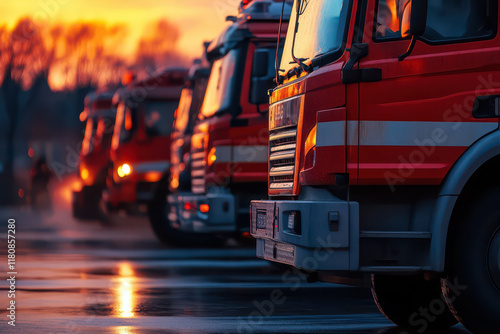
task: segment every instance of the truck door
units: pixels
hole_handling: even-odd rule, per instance
[[[472,109],[476,96],[500,94],[500,69],[498,59],[499,38],[497,34],[498,8],[497,0],[445,0],[429,1],[427,27],[425,33],[417,42],[411,55],[401,62],[397,58],[408,49],[411,40],[401,38],[399,19],[408,0],[369,0],[364,31],[363,43],[369,43],[369,54],[359,62],[359,68],[377,68],[382,70],[382,82],[361,82],[359,88],[359,173],[358,184],[387,185],[393,188],[402,185],[439,185],[452,165],[474,141],[498,128],[498,119],[475,119],[472,115]]]

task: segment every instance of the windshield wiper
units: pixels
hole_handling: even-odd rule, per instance
[[[307,65],[303,62],[309,59],[307,58],[297,58],[294,53],[294,49],[295,45],[296,37],[299,25],[299,19],[301,15],[303,15],[308,5],[310,0],[297,0],[297,9],[296,18],[293,37],[291,51],[291,55],[294,62],[297,63],[302,71],[311,72],[313,70],[312,66]],[[299,74],[297,70],[297,68],[295,71],[298,77]],[[304,3],[304,7],[302,9],[302,7],[303,2]]]
[[[281,41],[281,36],[283,19],[286,0],[282,0],[282,8],[280,18],[277,43],[276,49],[275,64],[275,69],[276,75],[275,80],[276,84],[280,85],[283,81],[283,77],[278,73],[280,72],[284,72],[284,70],[280,69],[278,64],[278,60],[279,48]]]
[[[278,38],[277,51],[275,62],[275,66],[276,76],[275,81],[278,85],[282,84],[285,78],[290,76],[294,74],[298,77],[303,70],[309,73],[313,71],[313,66],[305,64],[304,61],[306,61],[310,58],[297,58],[294,53],[295,42],[299,23],[298,24],[299,18],[305,11],[308,5],[310,0],[297,0],[297,11],[291,50],[291,54],[293,62],[288,63],[291,64],[298,64],[299,66],[289,71],[283,75],[278,74],[281,72],[285,72],[285,70],[278,68],[278,53],[280,42],[283,14],[286,0],[283,0],[282,13],[281,13]],[[302,3],[304,5],[302,8]]]

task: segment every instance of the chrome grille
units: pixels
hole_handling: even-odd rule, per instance
[[[269,140],[270,144],[269,165],[269,188],[275,190],[292,190],[294,182],[295,167],[297,127],[293,126],[276,130],[270,132]]]
[[[205,193],[205,169],[206,161],[205,157],[204,146],[201,151],[195,152],[191,154],[191,189],[193,193]]]

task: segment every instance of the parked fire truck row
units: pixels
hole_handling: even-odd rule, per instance
[[[172,173],[171,192],[168,197],[167,209],[169,214],[168,222],[172,228],[188,233],[195,233],[199,235],[214,235],[224,238],[232,235],[241,236],[249,233],[249,207],[251,199],[265,197],[267,180],[268,100],[267,91],[273,87],[274,67],[276,56],[276,36],[283,7],[282,3],[267,1],[255,1],[243,7],[238,17],[230,18],[234,22],[216,39],[207,45],[206,56],[211,65],[211,73],[207,84],[205,97],[199,109],[198,118],[190,136],[190,151],[185,153],[185,164],[190,164],[190,188],[175,188],[177,181]],[[292,4],[286,2],[284,10],[284,19],[288,20]]]
[[[500,224],[500,181],[496,172],[500,166],[500,76],[498,64],[498,1],[488,0],[330,0],[260,1],[243,1],[238,16],[229,18],[233,23],[217,38],[206,46],[204,59],[196,62],[189,73],[175,70],[132,83],[117,93],[113,101],[117,111],[107,182],[100,207],[148,212],[153,229],[160,240],[173,244],[206,244],[249,231],[257,240],[257,257],[297,268],[307,274],[309,280],[351,284],[371,284],[376,305],[393,323],[419,332],[450,327],[459,321],[474,333],[497,333],[500,326]],[[82,181],[88,188],[95,172],[86,167],[90,151],[83,148],[80,171]],[[89,115],[85,142],[99,132]],[[77,193],[74,203],[81,203],[94,196]],[[143,98],[138,99],[134,91],[149,88]],[[164,74],[167,84],[150,85]],[[266,181],[269,200],[256,200],[266,197]]]
[[[85,100],[85,109],[80,115],[80,121],[86,122],[84,138],[79,156],[79,173],[81,188],[73,193],[72,207],[74,216],[83,219],[100,217],[100,212],[99,207],[101,194],[106,185],[107,170],[109,158],[109,152],[115,119],[115,112],[112,106],[112,93],[90,93]]]
[[[276,47],[276,36],[282,16],[282,40],[285,36],[286,26],[291,10],[291,2],[263,1],[246,1],[241,4],[238,15],[227,19],[231,24],[213,41],[205,44],[205,55],[188,71],[170,69],[161,73],[156,73],[147,78],[130,82],[114,94],[112,102],[117,111],[112,143],[108,149],[110,157],[105,185],[100,186],[102,197],[97,193],[91,195],[93,210],[101,217],[122,210],[130,214],[148,213],[154,232],[161,241],[173,244],[219,242],[231,236],[249,235],[249,205],[251,199],[265,197],[267,180],[268,90],[273,87],[276,52],[281,55],[282,46]],[[90,205],[77,200],[84,212]]]

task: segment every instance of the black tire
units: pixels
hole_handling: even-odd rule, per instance
[[[447,278],[442,281],[443,290],[449,306],[457,319],[472,332],[481,334],[498,333],[500,329],[500,264],[499,260],[500,252],[500,187],[496,187],[485,192],[480,196],[467,202],[461,201],[461,207],[467,207],[453,217],[447,248],[446,267]]]
[[[101,225],[106,226],[111,226],[112,222],[110,216],[110,212],[107,207],[102,198],[100,198],[98,205],[98,220]]]
[[[99,203],[101,198],[102,192],[102,188],[98,186],[84,186],[80,192],[74,192],[73,195],[72,205],[73,217],[80,220],[95,220],[100,218],[101,212]]]
[[[212,235],[207,234],[191,233],[181,231],[172,227],[171,226],[168,220],[168,213],[171,211],[167,199],[167,191],[168,187],[163,183],[160,183],[155,194],[155,198],[148,206],[148,214],[150,223],[153,231],[158,240],[162,243],[168,245],[180,247],[200,247],[219,246],[223,244],[224,240]]]
[[[80,204],[79,201],[80,201],[78,197],[80,195],[77,193],[73,193],[72,204],[72,214],[73,218],[78,219],[82,219],[83,213],[83,208]]]
[[[448,328],[457,324],[458,322],[448,308],[442,294],[440,280],[425,280],[422,274],[418,275],[403,276],[372,275],[372,292],[375,303],[381,312],[393,323],[403,328],[413,330],[421,333],[430,330],[442,330]]]

